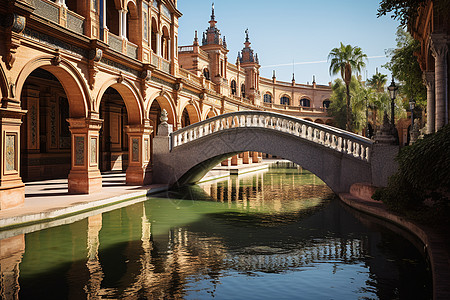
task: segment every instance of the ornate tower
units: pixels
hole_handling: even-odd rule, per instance
[[[228,89],[228,85],[225,80],[227,76],[227,54],[228,52],[225,40],[225,35],[222,40],[220,30],[216,26],[217,22],[215,19],[214,2],[212,5],[212,11],[211,18],[209,22],[210,25],[203,34],[202,43],[201,49],[209,54],[209,66],[206,73],[204,69],[202,72],[206,78],[210,80],[216,84],[216,91],[219,93],[225,93],[225,90]]]
[[[259,69],[260,67],[259,62],[258,55],[254,53],[253,49],[251,49],[249,40],[248,29],[246,29],[245,32],[246,36],[244,44],[244,48],[241,50],[241,54],[238,53],[238,58],[241,67],[245,70],[246,74],[245,87],[245,95],[251,100],[253,104],[260,104],[261,98],[259,92]]]

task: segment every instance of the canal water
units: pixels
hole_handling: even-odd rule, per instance
[[[279,162],[263,172],[239,177],[235,176],[215,182],[208,182],[164,193],[127,207],[93,215],[73,223],[15,236],[0,241],[1,248],[2,298],[17,297],[24,299],[244,299],[432,299],[430,270],[417,242],[394,227],[345,207],[319,178],[293,164]]]

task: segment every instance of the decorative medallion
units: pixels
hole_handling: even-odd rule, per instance
[[[5,170],[8,171],[12,171],[16,170],[16,135],[14,134],[6,134],[5,146]]]
[[[85,144],[84,136],[75,136],[75,165],[79,165],[80,166],[84,165],[84,142]]]
[[[139,139],[137,138],[132,138],[132,161],[137,162],[139,162]]]

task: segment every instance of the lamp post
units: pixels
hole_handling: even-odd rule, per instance
[[[368,114],[368,98],[369,97],[365,96],[365,100],[366,112],[366,137],[369,137],[370,139],[369,133],[369,129]]]
[[[395,100],[397,93],[398,87],[395,85],[394,78],[392,78],[392,81],[389,87],[388,88],[390,94],[391,100],[391,122],[395,129],[395,114],[394,110],[395,104],[394,100]]]
[[[414,124],[414,116],[415,100],[413,99],[411,99],[409,103],[411,112],[411,131],[413,130]]]

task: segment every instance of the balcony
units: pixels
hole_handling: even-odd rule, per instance
[[[53,2],[46,0],[35,0],[34,3],[35,7],[34,14],[68,29],[78,34],[82,35],[84,34],[85,18],[69,10],[65,7],[58,5]]]
[[[138,59],[138,46],[134,44],[129,41],[110,32],[108,32],[108,44],[110,48],[118,52],[126,55],[132,58],[137,59]]]
[[[153,53],[151,53],[151,57],[150,64],[157,68],[157,69],[170,74],[171,72],[171,62]]]

